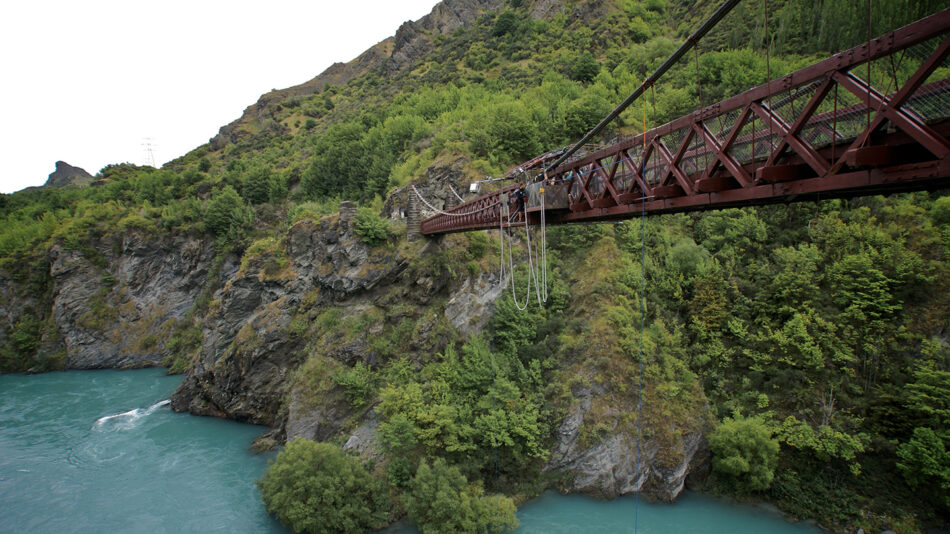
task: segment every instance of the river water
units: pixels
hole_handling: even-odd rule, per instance
[[[171,412],[166,399],[180,382],[180,377],[167,377],[162,370],[74,371],[31,376],[0,375],[0,533],[283,533],[290,532],[266,514],[255,484],[272,455],[253,455],[248,446],[266,428]],[[779,515],[753,507],[733,505],[698,494],[686,494],[674,505],[635,503],[631,497],[608,502],[548,493],[519,509],[520,533],[571,533],[634,532],[634,519],[639,533],[816,533],[816,527],[787,524]],[[387,532],[417,532],[412,527],[398,526]]]

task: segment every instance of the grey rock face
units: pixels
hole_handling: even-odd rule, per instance
[[[591,409],[592,399],[601,392],[585,388],[576,394],[576,398],[558,431],[556,444],[544,471],[558,470],[569,474],[569,480],[561,490],[588,494],[600,498],[613,498],[626,494],[640,492],[649,498],[672,502],[684,488],[691,466],[695,467],[694,460],[704,441],[702,431],[698,429],[685,434],[681,444],[681,450],[672,451],[679,460],[668,466],[660,457],[661,447],[656,441],[642,440],[638,441],[636,433],[622,429],[615,425],[604,438],[592,445],[585,445],[580,438],[582,426]],[[664,456],[670,456],[671,451],[664,451]]]
[[[145,342],[146,337],[160,330],[167,321],[182,318],[195,300],[205,282],[213,255],[210,244],[188,237],[154,239],[137,232],[124,234],[117,246],[99,251],[105,259],[105,268],[97,265],[80,253],[57,245],[51,248],[49,255],[52,286],[51,312],[66,350],[66,364],[68,368],[84,369],[101,368],[125,368],[158,365],[167,353],[161,344]]]
[[[407,265],[384,248],[372,250],[356,237],[347,218],[325,218],[319,221],[302,220],[288,231],[286,245],[289,261],[286,271],[272,276],[266,274],[266,258],[254,259],[232,276],[214,296],[215,308],[205,319],[203,341],[200,356],[171,400],[174,409],[270,425],[283,423],[282,410],[286,410],[286,434],[288,439],[299,436],[315,439],[326,439],[337,433],[350,413],[345,402],[337,405],[329,401],[318,406],[307,405],[291,389],[291,375],[305,358],[304,341],[289,330],[305,294],[319,294],[317,301],[308,305],[317,308],[344,305],[357,309],[373,298],[377,285],[392,283]],[[370,350],[363,338],[354,343],[337,346],[332,357],[348,365],[367,358]],[[285,397],[289,400],[283,409]]]
[[[445,307],[445,315],[453,326],[461,333],[466,336],[474,334],[484,329],[487,325],[496,301],[504,292],[508,279],[500,280],[496,273],[485,273],[475,278],[467,278],[459,289],[452,293]]]
[[[344,450],[354,450],[365,458],[374,457],[378,457],[380,453],[377,430],[379,425],[378,417],[375,412],[371,411],[366,416],[363,423],[359,426],[347,440],[343,447]]]

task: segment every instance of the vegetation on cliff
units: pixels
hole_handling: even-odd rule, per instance
[[[658,217],[642,222],[549,229],[551,297],[545,306],[518,311],[507,294],[498,300],[488,329],[466,337],[441,317],[446,291],[414,300],[396,290],[359,310],[340,310],[318,287],[302,298],[281,334],[300,350],[284,379],[283,394],[307,392],[304,405],[339,403],[351,429],[371,412],[378,418],[377,463],[365,467],[334,445],[291,441],[261,483],[269,509],[294,529],[321,531],[325,522],[305,500],[388,493],[389,499],[348,515],[356,529],[381,524],[380,514],[407,515],[425,531],[436,531],[448,516],[458,530],[503,530],[514,526],[512,500],[564,482],[546,472],[562,421],[580,396],[591,399],[577,435],[578,448],[592,448],[617,435],[637,436],[636,395],[643,366],[643,439],[659,445],[658,465],[672,467],[684,462],[689,436],[708,434],[713,456],[707,490],[770,499],[795,517],[815,517],[830,528],[891,528],[908,533],[947,519],[950,508],[950,346],[946,343],[950,310],[950,196],[918,194]],[[56,369],[66,363],[52,307],[51,249],[73,251],[98,270],[102,288],[90,304],[89,328],[119,321],[112,254],[129,232],[156,238],[187,235],[213,243],[217,258],[192,307],[141,346],[162,348],[177,371],[188,370],[202,349],[202,321],[219,313],[222,265],[234,256],[237,277],[256,275],[263,285],[290,277],[288,234],[294,224],[332,220],[340,199],[359,201],[353,230],[374,261],[407,259],[411,281],[437,279],[455,287],[494,269],[495,233],[454,236],[426,249],[400,241],[398,224],[379,216],[385,196],[447,161],[460,161],[464,177],[479,178],[576,139],[632,90],[715,5],[709,1],[607,0],[586,2],[507,2],[447,34],[406,25],[397,37],[409,59],[397,65],[378,64],[344,83],[260,103],[214,141],[159,169],[122,164],[102,168],[91,187],[45,188],[0,196],[0,289],[19,305],[0,327],[0,371]],[[766,32],[760,4],[744,3],[702,44],[699,59],[679,64],[651,93],[647,109],[628,109],[607,136],[637,132],[710,102],[812,62],[817,56],[864,40],[867,20],[832,0],[769,1],[772,23]],[[875,34],[936,10],[941,1],[876,3],[872,23]],[[293,494],[294,483],[320,461],[334,473],[312,473],[316,484],[341,488],[337,495]],[[261,346],[256,329],[249,324],[233,344],[235,354]],[[335,358],[334,346],[359,344],[373,357]],[[647,295],[644,317],[638,304],[641,291]],[[762,51],[772,43],[768,68]]]

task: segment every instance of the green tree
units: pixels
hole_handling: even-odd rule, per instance
[[[297,438],[287,444],[285,448],[269,466],[259,484],[267,510],[295,532],[324,533],[357,533],[384,526],[388,504],[382,483],[367,472],[358,459],[346,455],[338,446]]]
[[[360,207],[357,210],[354,220],[354,231],[361,241],[371,246],[377,245],[386,241],[388,237],[388,230],[389,226],[386,220],[382,219],[379,215],[370,208]]]
[[[569,75],[572,80],[578,81],[586,83],[591,81],[596,77],[600,70],[600,66],[596,59],[591,52],[585,52],[576,57],[576,58],[571,66]]]
[[[919,427],[914,430],[913,435],[909,441],[900,445],[897,450],[897,455],[900,460],[897,464],[908,483],[913,487],[927,487],[941,496],[944,506],[950,508],[950,454],[946,449],[944,443],[932,429],[924,427]]]
[[[270,170],[263,166],[256,166],[246,173],[242,179],[241,188],[241,194],[246,201],[252,204],[260,204],[268,201],[270,197],[273,186],[273,180]]]
[[[512,530],[518,526],[514,503],[511,499],[503,496],[484,496],[480,487],[471,485],[456,467],[447,465],[441,458],[437,458],[431,467],[423,460],[410,484],[410,488],[405,500],[409,518],[424,534],[500,532]]]
[[[39,344],[41,323],[31,314],[23,314],[17,322],[10,335],[10,338],[15,349],[22,356],[30,356],[35,352]]]
[[[779,441],[773,438],[771,429],[761,418],[736,416],[735,418],[726,418],[708,438],[713,454],[713,468],[717,475],[737,491],[745,493],[764,490],[769,488],[773,479],[779,451]]]
[[[253,222],[253,212],[244,203],[242,198],[233,187],[227,186],[216,194],[209,204],[205,214],[205,223],[208,229],[212,231],[217,237],[225,237],[232,240],[241,237],[246,228]]]
[[[313,156],[310,166],[304,173],[301,180],[302,191],[311,199],[317,199],[340,195],[346,198],[358,198],[363,183],[368,163],[364,156],[363,135],[367,128],[358,120],[332,125],[313,145]]]
[[[500,37],[512,32],[517,28],[518,22],[517,16],[512,10],[505,10],[498,15],[492,27],[492,35],[496,37]]]

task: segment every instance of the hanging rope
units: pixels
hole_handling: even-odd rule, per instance
[[[514,276],[513,242],[514,238],[506,233],[506,223],[509,230],[512,225],[512,221],[518,212],[511,213],[505,221],[505,208],[499,209],[500,265],[501,281],[505,280],[506,276],[511,279],[511,291],[514,304],[519,311],[525,311],[528,307],[533,287],[539,307],[546,303],[549,295],[547,285],[546,232],[546,221],[543,186],[540,189],[541,195],[540,205],[541,231],[540,242],[533,246],[531,242],[531,229],[528,223],[526,207],[523,212],[526,236],[527,260],[527,279],[526,296],[523,305],[519,301]],[[505,261],[506,236],[507,237],[508,261],[506,266]]]
[[[867,0],[867,25],[866,44],[867,48],[866,77],[867,96],[866,107],[866,130],[870,128],[871,118],[871,50],[872,26],[872,22],[871,17],[872,15],[871,0]],[[865,143],[870,139],[870,136],[865,136]]]
[[[530,300],[531,288],[531,274],[530,266],[528,275],[525,301],[524,305],[520,304],[517,296],[514,276],[513,245],[509,236],[508,251],[508,276],[511,280],[511,289],[513,301],[516,307],[520,311],[525,311]],[[504,251],[504,242],[506,234],[504,223],[504,209],[499,210],[499,226],[502,244],[502,280],[505,280]],[[509,228],[511,218],[513,214],[508,217]],[[530,248],[530,233],[528,236],[528,243]]]
[[[698,42],[694,49],[695,53],[696,72],[698,93],[700,105],[700,110],[705,109],[700,72],[699,55],[699,45]],[[703,155],[704,168],[708,168],[708,151],[704,144],[702,149]]]
[[[767,81],[766,79],[767,88],[768,110],[770,115],[772,112],[771,74],[770,63],[770,58],[771,38],[769,32],[769,19],[768,0],[763,0],[764,5],[765,27],[766,51]],[[773,140],[774,134],[772,120],[768,120],[769,131],[768,144],[768,152],[770,156],[775,147]]]

